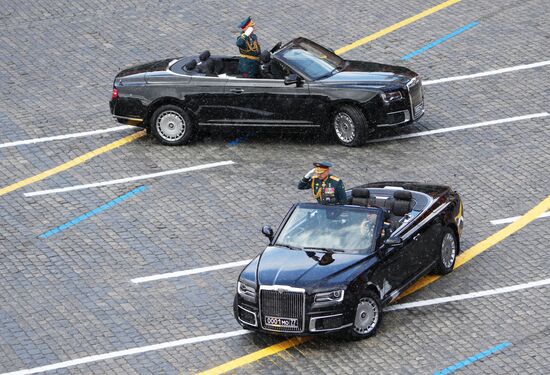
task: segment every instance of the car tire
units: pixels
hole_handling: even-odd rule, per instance
[[[155,110],[151,118],[151,132],[160,143],[167,145],[181,145],[187,143],[191,138],[194,128],[191,118],[181,107],[174,105],[164,105]]]
[[[436,274],[444,275],[449,273],[453,270],[457,255],[458,247],[458,242],[455,234],[453,230],[448,227],[444,227],[438,241],[439,246],[436,265],[434,270]]]
[[[346,105],[339,108],[334,112],[331,125],[333,133],[340,144],[350,147],[359,146],[364,144],[367,132],[368,122],[362,111],[358,108]]]
[[[376,334],[376,332],[381,323],[383,312],[379,297],[375,292],[369,290],[362,294],[362,296],[358,299],[354,315],[354,320],[351,327],[349,329],[349,337],[353,340],[359,340],[368,338]]]

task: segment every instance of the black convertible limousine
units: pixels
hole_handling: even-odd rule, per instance
[[[419,75],[404,67],[344,59],[327,49],[305,38],[297,38],[282,46],[279,42],[272,50],[261,54],[261,78],[243,78],[238,75],[238,56],[211,56],[208,50],[197,56],[167,59],[125,69],[116,75],[110,105],[111,114],[120,122],[146,127],[162,144],[177,145],[188,142],[199,127],[276,127],[288,129],[320,128],[325,135],[334,134],[340,143],[347,146],[362,145],[369,135],[378,128],[406,125],[418,120],[424,113],[423,87]]]
[[[269,246],[249,263],[239,275],[234,303],[234,315],[243,328],[276,334],[295,335],[340,332],[353,339],[361,339],[374,335],[381,322],[383,307],[393,301],[414,282],[429,272],[444,274],[451,272],[460,249],[460,237],[463,225],[462,203],[459,194],[447,186],[400,182],[379,182],[368,184],[348,191],[348,205],[323,205],[315,203],[299,203],[292,206],[276,233],[267,225],[261,230],[270,240]]]

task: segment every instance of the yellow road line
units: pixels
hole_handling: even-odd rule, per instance
[[[550,196],[549,196],[521,217],[521,218],[514,222],[468,249],[457,258],[454,269],[459,267],[483,252],[511,235],[521,229],[534,220],[541,214],[550,209]],[[298,345],[311,339],[311,337],[305,337],[301,338],[293,338],[260,350],[236,359],[201,373],[198,375],[218,375],[277,353],[281,351]],[[398,299],[415,292],[421,289],[442,277],[429,275],[421,279],[398,297]]]
[[[285,350],[303,343],[310,340],[312,337],[295,337],[290,339],[268,347],[244,356],[228,362],[216,367],[200,373],[199,375],[208,375],[221,374],[243,366],[244,365],[254,362],[265,357],[273,355]]]
[[[23,180],[0,189],[0,196],[2,196],[13,191],[39,181],[56,174],[78,165],[81,164],[94,157],[133,141],[145,135],[147,133],[143,130],[130,135],[104,146],[87,153],[60,165]]]
[[[413,16],[401,21],[381,30],[363,38],[356,41],[348,45],[342,47],[335,51],[336,54],[342,54],[367,43],[379,38],[387,34],[399,29],[423,18],[437,12],[461,1],[462,0],[449,0],[431,8],[425,10]]]
[[[518,231],[534,220],[538,218],[538,216],[550,209],[550,196],[549,196],[526,213],[516,221],[490,236],[484,240],[471,247],[458,256],[454,268],[456,269],[491,247],[497,244],[514,233]],[[440,278],[442,276],[434,275],[428,275],[418,281],[398,297],[398,300],[432,283]]]

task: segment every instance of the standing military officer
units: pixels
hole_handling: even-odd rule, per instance
[[[237,39],[236,44],[239,48],[240,56],[238,68],[240,74],[245,78],[254,78],[258,76],[259,71],[261,50],[257,37],[254,32],[255,30],[255,25],[250,16],[249,16],[239,25],[242,30],[241,34]]]
[[[302,178],[298,184],[298,189],[303,190],[311,188],[313,195],[319,203],[327,204],[328,203],[347,204],[347,199],[343,181],[337,177],[330,174],[330,167],[332,167],[332,163],[328,162],[317,162],[312,164],[316,167],[311,170]]]

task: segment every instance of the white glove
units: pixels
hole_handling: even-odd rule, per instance
[[[253,27],[248,27],[244,33],[246,36],[250,36],[254,30]]]
[[[304,175],[304,178],[308,180],[308,179],[312,179],[311,178],[315,173],[315,168],[313,168]]]

